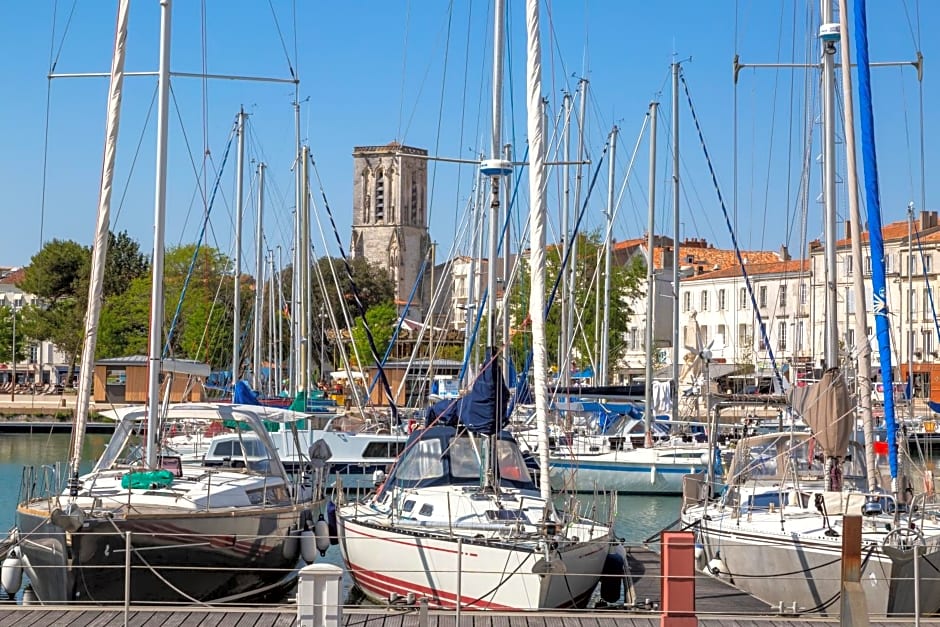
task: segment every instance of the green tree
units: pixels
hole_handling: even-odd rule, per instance
[[[73,241],[54,239],[44,245],[40,251],[32,257],[30,263],[24,270],[24,276],[17,286],[25,292],[35,295],[49,303],[55,303],[61,300],[76,298],[83,280],[87,279],[90,249]]]
[[[395,306],[390,300],[369,309],[365,315],[378,353],[377,357],[381,359],[389,346],[398,320],[398,314]],[[370,365],[375,361],[368,340],[362,319],[358,318],[352,331],[353,341],[359,356],[365,365]]]
[[[5,306],[0,308],[0,362],[5,363],[19,362],[24,359],[26,342],[27,337],[22,326],[22,315],[11,307]],[[16,324],[16,334],[14,338],[14,315]],[[14,341],[15,343],[15,357],[14,353]]]
[[[610,303],[606,305],[602,303],[600,312],[596,307],[598,292],[603,300],[603,241],[599,231],[579,235],[577,239],[577,258],[573,260],[575,264],[575,334],[568,363],[597,363],[594,337],[602,323],[603,307],[609,307],[608,363],[615,364],[623,358],[626,348],[625,338],[631,318],[635,313],[631,308],[631,302],[641,294],[646,273],[646,264],[641,258],[634,258],[625,264],[612,266]],[[522,363],[531,345],[528,311],[530,276],[527,264],[514,290],[517,296],[511,299],[511,313],[515,331],[511,343],[515,363]],[[561,335],[561,318],[560,299],[557,293],[545,323],[549,364],[557,366],[565,360],[559,359],[560,351],[568,349],[559,345],[558,339]],[[552,248],[546,254],[546,300],[551,296],[551,291],[561,266],[560,248]]]
[[[149,272],[149,264],[148,257],[141,252],[139,244],[128,235],[125,230],[117,234],[109,232],[109,244],[106,258],[103,290],[106,297],[124,292],[136,278],[148,276]]]

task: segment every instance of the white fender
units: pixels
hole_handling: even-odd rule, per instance
[[[299,535],[300,531],[291,527],[288,529],[282,548],[282,552],[285,559],[292,561],[296,559],[299,553],[300,546]]]
[[[657,473],[655,464],[650,466],[650,482],[651,484],[655,484],[656,476]]]
[[[311,564],[315,561],[317,553],[315,533],[307,527],[300,534],[300,548],[301,556],[307,564]]]
[[[321,516],[316,522],[314,526],[314,530],[316,541],[316,547],[320,555],[324,556],[330,545],[330,537],[329,526],[326,520]]]
[[[12,597],[18,593],[22,585],[23,575],[23,563],[17,548],[12,548],[2,563],[2,572],[0,572],[0,578],[4,590]]]

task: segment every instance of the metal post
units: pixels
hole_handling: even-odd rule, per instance
[[[657,115],[659,102],[651,102],[649,106],[650,124],[650,136],[649,145],[650,149],[649,178],[649,203],[647,245],[647,297],[644,350],[646,357],[644,393],[645,405],[645,446],[652,447],[652,381],[653,373],[652,362],[653,340],[653,326],[655,282],[654,252],[656,163]]]
[[[680,192],[679,179],[680,173],[679,150],[679,118],[678,114],[679,100],[679,62],[674,62],[672,68],[672,110],[673,160],[673,208],[674,230],[672,280],[673,284],[673,298],[672,371],[673,369],[671,396],[673,411],[673,421],[678,420],[679,414],[679,406],[680,344],[679,340],[680,326],[679,308],[680,264]],[[734,307],[736,328],[737,307]]]
[[[456,627],[461,627],[461,616],[462,594],[462,566],[463,544],[463,538],[458,538],[457,574],[457,582],[455,607],[455,621]]]
[[[11,354],[12,374],[11,402],[15,400],[15,396],[17,383],[16,378],[16,316],[17,310],[15,306],[11,307],[12,323],[12,350]]]
[[[844,515],[843,520],[840,616],[840,625],[847,627],[863,627],[870,624],[864,590],[860,582],[861,572],[861,540],[862,520],[860,515]]]
[[[132,535],[132,531],[125,531],[125,581],[124,622],[124,627],[127,627],[128,623],[130,606],[131,586],[131,577]]]
[[[262,392],[262,380],[261,376],[262,366],[262,315],[264,276],[263,254],[264,250],[263,243],[264,184],[264,177],[265,163],[258,163],[257,169],[258,185],[257,192],[258,196],[256,230],[256,272],[254,326],[253,367],[253,377],[255,390]]]
[[[825,212],[825,236],[827,243],[834,244],[837,238],[836,204],[835,109],[835,82],[834,78],[835,46],[831,41],[821,40],[821,51],[823,71],[822,79],[823,131],[823,193]],[[825,338],[825,368],[837,368],[839,361],[837,302],[837,293],[835,287],[837,279],[837,265],[836,246],[827,244],[825,254],[827,288],[826,293],[826,310],[827,322]],[[823,25],[832,22],[832,0],[821,0],[821,18]]]
[[[241,298],[240,289],[241,267],[243,194],[244,152],[245,128],[244,130],[245,115],[244,110],[240,110],[238,115],[237,132],[237,154],[235,204],[235,240],[234,263],[233,332],[232,375],[231,380],[233,401],[236,381],[238,381],[240,365],[240,320]]]

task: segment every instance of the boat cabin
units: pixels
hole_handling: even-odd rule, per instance
[[[486,460],[494,458],[490,452],[491,448],[495,448],[495,472],[498,486],[537,490],[527,467],[525,460],[514,438],[506,430],[490,437],[473,434],[465,429],[446,426],[432,426],[412,433],[401,455],[391,470],[381,489],[385,492],[390,486],[407,488],[452,485],[481,486],[484,475],[483,469]]]

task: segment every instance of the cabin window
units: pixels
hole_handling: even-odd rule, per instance
[[[455,478],[468,478],[475,479],[481,477],[481,462],[479,453],[470,438],[461,437],[452,439],[449,449],[450,467],[451,475]]]
[[[406,500],[403,505],[402,507],[402,511],[405,512],[411,512],[414,508],[415,504],[415,500]]]
[[[415,442],[408,454],[403,457],[395,474],[396,478],[407,481],[432,480],[443,476],[442,449],[440,439],[424,440]]]
[[[508,480],[530,482],[531,478],[519,448],[512,442],[504,440],[498,440],[496,444],[496,451],[499,462],[498,468],[500,477]]]
[[[367,458],[385,458],[398,456],[390,451],[390,442],[372,442],[367,445],[362,454],[362,457]]]
[[[214,456],[231,457],[233,453],[233,440],[224,440],[216,443],[212,451],[212,455]]]
[[[433,505],[428,503],[423,504],[418,513],[423,516],[431,516],[433,512]]]

